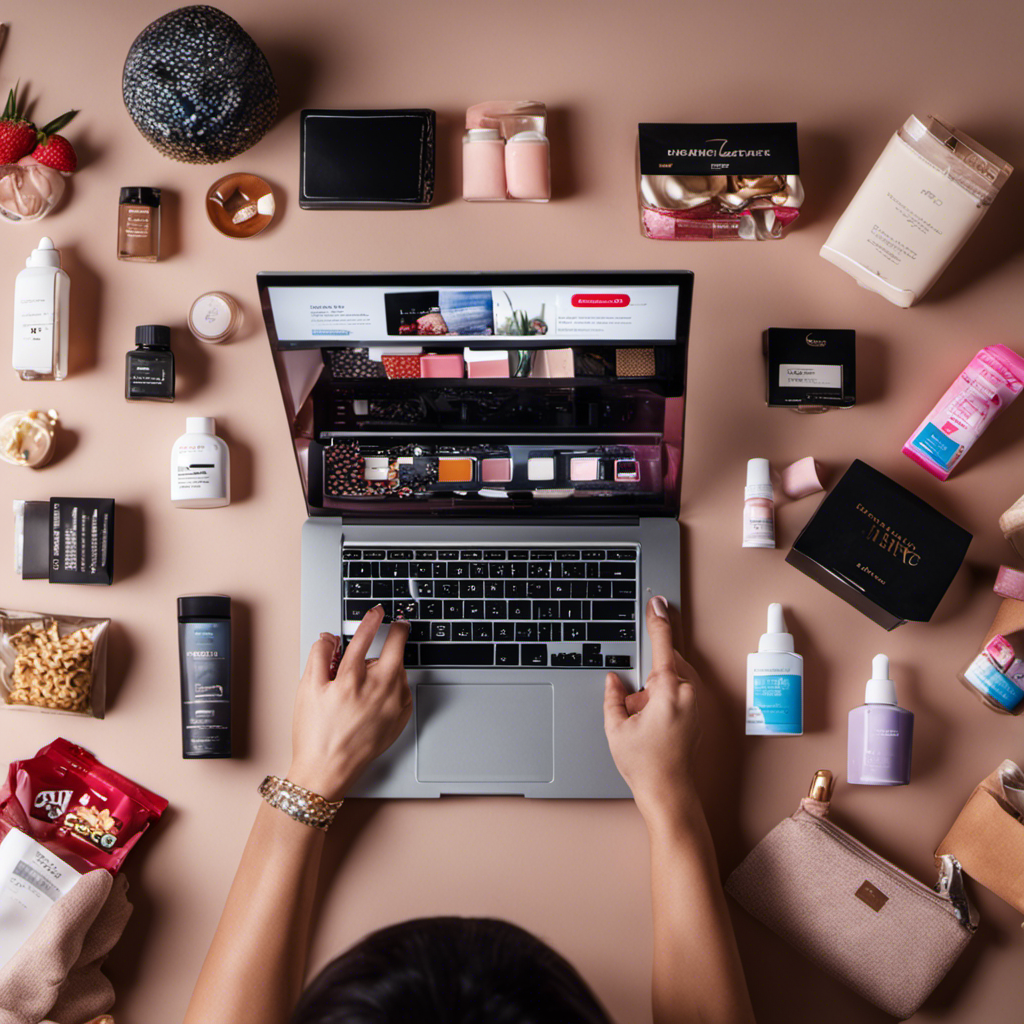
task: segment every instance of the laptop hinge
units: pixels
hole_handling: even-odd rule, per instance
[[[493,520],[489,521],[473,518],[443,518],[390,516],[384,521],[378,518],[348,516],[331,518],[345,526],[372,526],[376,528],[385,528],[391,526],[416,526],[423,527],[446,526],[493,526],[498,524]],[[516,519],[515,526],[579,526],[583,524],[601,526],[620,526],[639,527],[641,518],[637,516],[605,516],[567,517],[535,517]]]

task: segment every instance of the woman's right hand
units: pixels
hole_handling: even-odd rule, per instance
[[[367,662],[366,656],[385,615],[380,605],[368,611],[349,642],[335,674],[331,675],[332,663],[340,638],[326,632],[313,645],[298,688],[293,717],[293,756],[287,779],[333,801],[340,799],[367,764],[390,747],[405,727],[411,714],[412,698],[403,664],[404,650],[410,627],[405,621],[392,622],[378,660]]]
[[[606,679],[604,706],[605,730],[615,764],[632,791],[637,805],[649,827],[669,823],[684,812],[695,796],[692,771],[693,760],[700,733],[694,685],[699,679],[695,671],[674,648],[667,604],[663,597],[651,597],[646,610],[646,626],[652,649],[652,667],[643,690],[631,694],[616,673],[609,673]]]

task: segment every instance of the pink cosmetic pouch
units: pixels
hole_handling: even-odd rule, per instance
[[[832,781],[831,772],[817,772],[809,797],[802,800],[796,812],[773,829],[750,853],[728,879],[724,888],[749,912],[827,972],[888,1014],[903,1020],[912,1016],[956,961],[974,933],[978,919],[965,895],[959,863],[951,856],[941,858],[939,884],[933,889],[899,869],[827,819]]]

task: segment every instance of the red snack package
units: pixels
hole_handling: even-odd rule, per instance
[[[59,737],[27,760],[11,762],[6,781],[0,789],[0,838],[13,827],[25,832],[82,873],[99,867],[116,874],[126,856],[152,821],[156,821],[167,807],[167,801],[99,762],[89,751]]]

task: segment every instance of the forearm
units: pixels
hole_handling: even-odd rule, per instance
[[[262,801],[225,906],[186,1014],[185,1024],[279,1024],[288,1018],[301,989],[305,969],[313,902],[325,833],[295,820],[282,811]]]
[[[671,816],[649,817],[654,935],[652,996],[654,1024],[746,1024],[755,1020],[717,867],[711,836],[698,798],[693,793]]]

